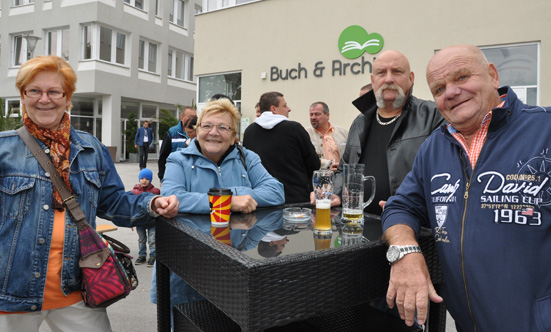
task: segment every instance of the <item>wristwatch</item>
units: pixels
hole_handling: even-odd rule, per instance
[[[402,258],[407,254],[413,253],[417,253],[421,252],[421,250],[420,246],[416,245],[402,245],[404,246],[390,245],[387,251],[386,257],[389,262],[391,265],[397,261]]]

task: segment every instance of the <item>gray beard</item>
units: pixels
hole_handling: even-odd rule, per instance
[[[405,97],[406,97],[404,92],[400,87],[396,86],[394,87],[396,87],[395,91],[397,91],[397,95],[395,100],[394,100],[392,104],[393,108],[397,109],[401,107],[405,101]],[[382,94],[384,89],[388,87],[386,86],[382,86],[375,94],[376,99],[378,108],[380,108],[384,109],[385,107],[385,101]]]

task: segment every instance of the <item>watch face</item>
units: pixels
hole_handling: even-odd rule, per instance
[[[391,263],[395,262],[399,258],[400,254],[400,249],[394,246],[390,246],[387,252],[387,260]]]

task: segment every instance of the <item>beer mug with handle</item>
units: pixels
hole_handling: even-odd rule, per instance
[[[363,209],[372,202],[375,194],[375,178],[372,176],[364,176],[365,165],[361,164],[343,164],[343,187],[341,200],[342,202],[342,221],[346,223],[348,222],[363,223]],[[364,184],[365,180],[371,182],[371,195],[368,200],[364,202]]]

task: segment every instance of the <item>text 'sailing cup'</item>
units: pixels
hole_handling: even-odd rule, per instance
[[[375,178],[372,176],[364,176],[365,165],[361,164],[343,164],[343,188],[341,200],[342,200],[342,216],[343,222],[352,222],[363,223],[363,209],[372,202],[375,194]],[[371,195],[368,200],[364,202],[364,182],[367,181],[371,182]]]
[[[314,232],[320,234],[329,234],[332,232],[331,227],[331,218],[330,214],[331,204],[331,200],[333,192],[333,172],[329,170],[320,170],[314,171],[313,178],[313,186],[316,202],[316,219],[314,228]]]
[[[229,225],[230,214],[231,210],[231,202],[232,192],[230,189],[222,188],[211,188],[208,193],[209,197],[209,203],[211,210],[210,217],[211,215],[211,225],[214,227],[225,227]]]

